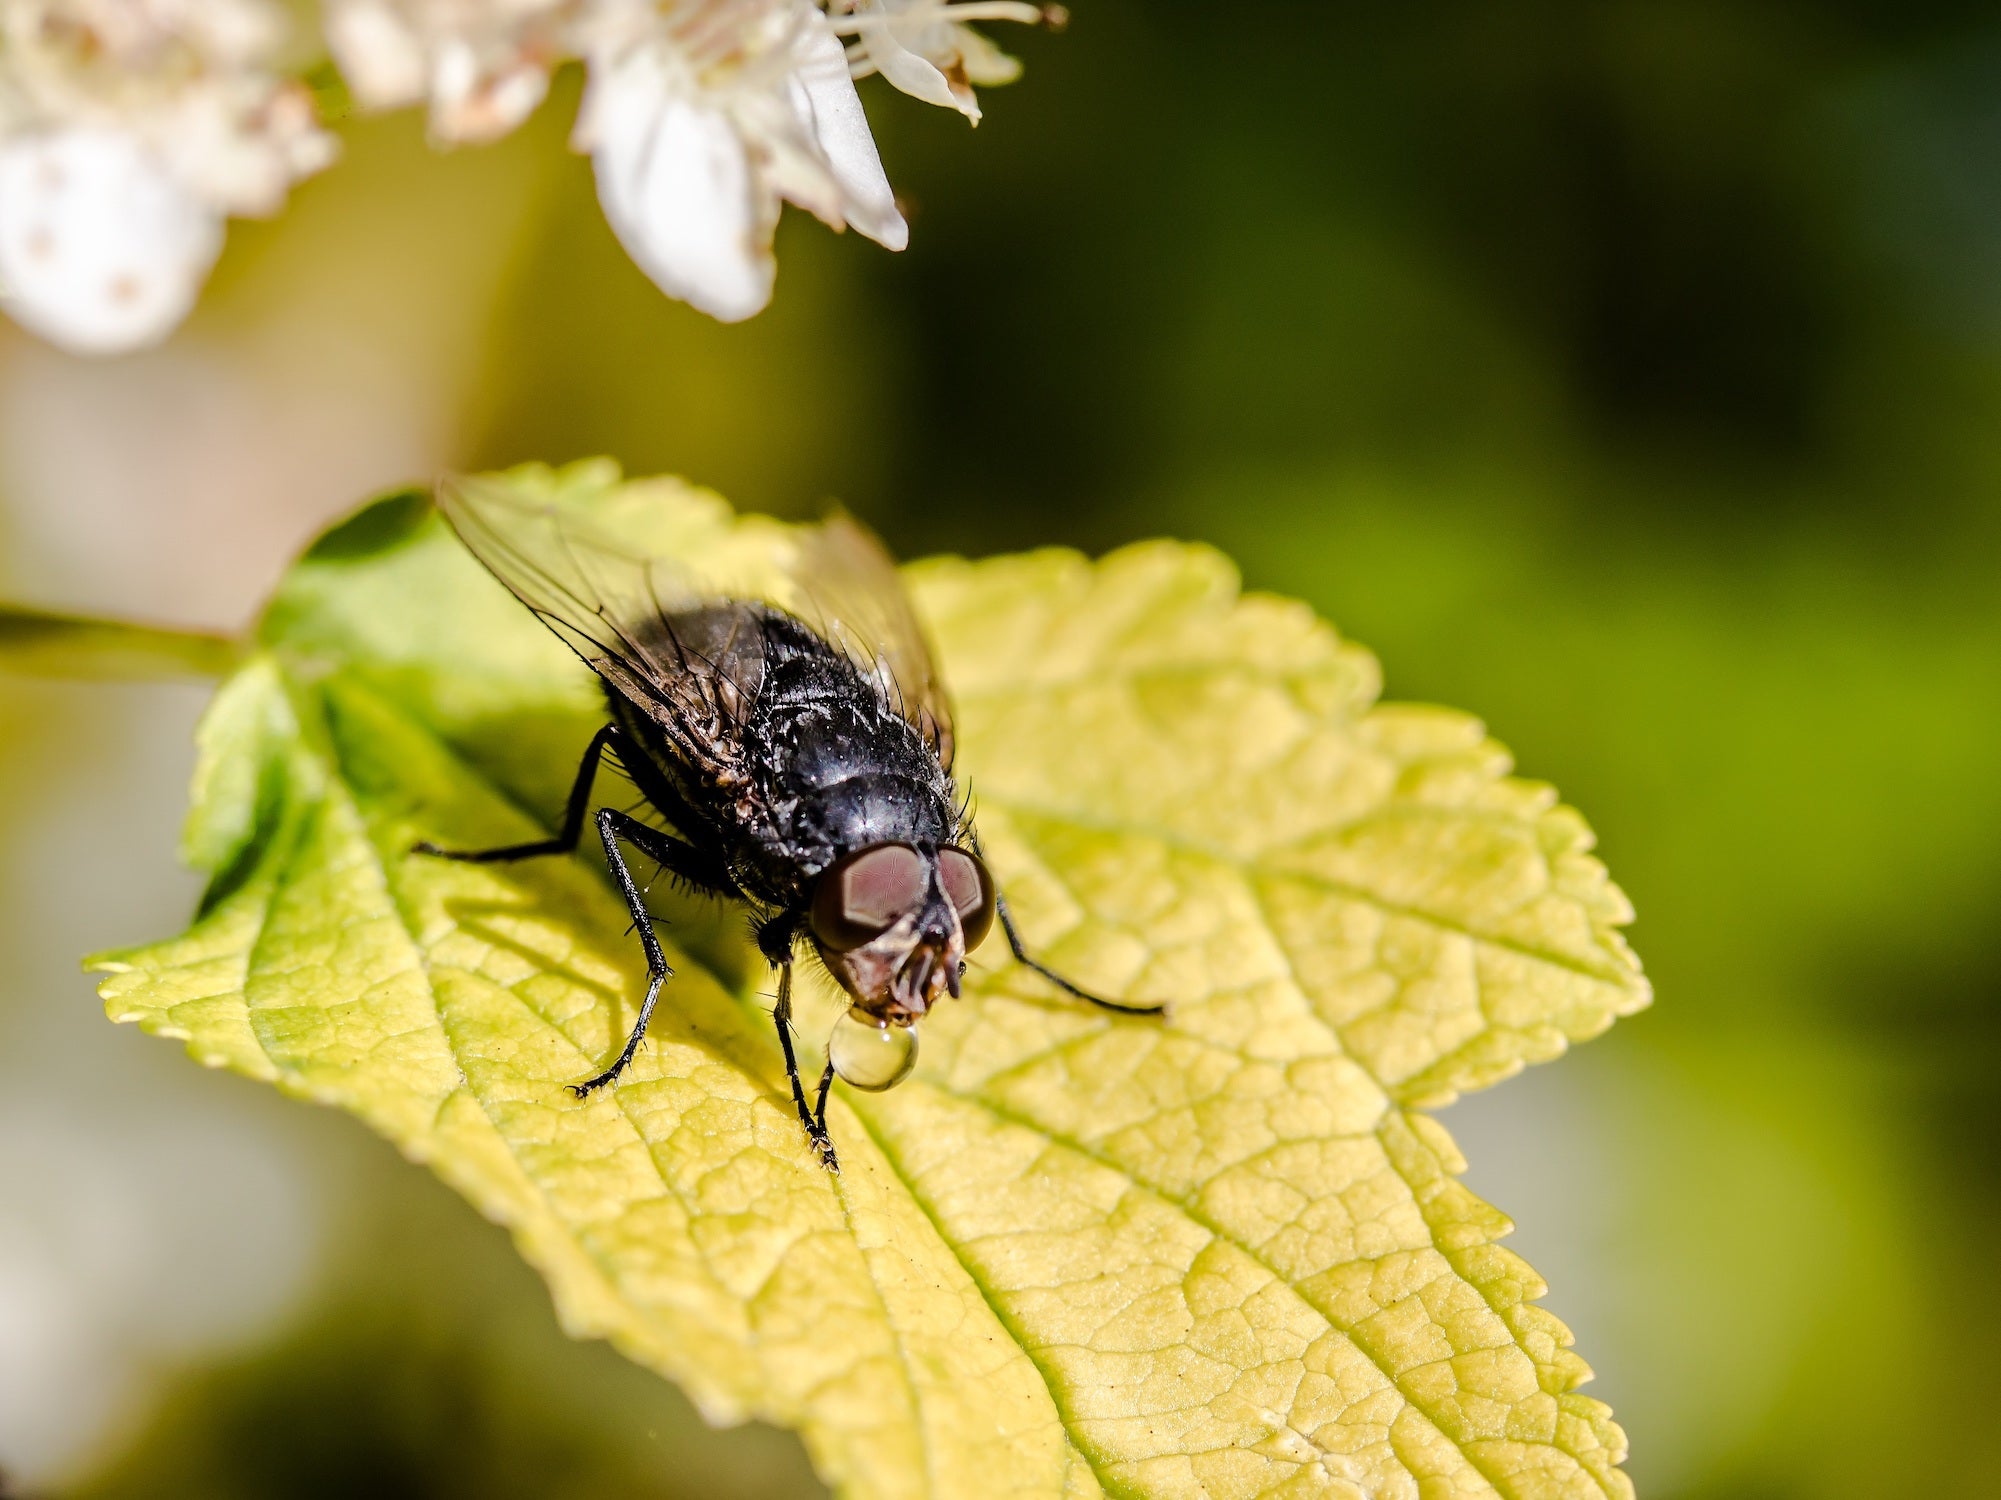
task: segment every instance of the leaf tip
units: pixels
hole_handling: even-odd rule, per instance
[[[432,511],[432,495],[429,486],[410,486],[391,491],[371,501],[319,537],[300,560],[308,564],[352,561],[378,556],[396,549],[415,535]]]

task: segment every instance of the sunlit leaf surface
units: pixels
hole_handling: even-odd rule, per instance
[[[1047,959],[1107,992],[1173,1003],[1166,1024],[1080,1009],[987,945],[965,998],[928,1021],[916,1077],[883,1096],[835,1091],[839,1178],[818,1167],[791,1110],[759,971],[737,992],[684,953],[646,1049],[619,1088],[580,1102],[564,1091],[616,1048],[643,987],[643,964],[610,885],[582,859],[475,868],[408,855],[419,837],[466,846],[517,840],[548,824],[599,712],[591,678],[408,495],[381,502],[326,538],[295,570],[263,625],[262,650],[225,684],[204,726],[187,851],[215,880],[186,936],[102,960],[110,1015],[186,1041],[195,1058],[355,1112],[510,1228],[575,1334],[599,1335],[678,1382],[718,1421],[755,1415],[798,1428],[827,1478],[852,1496],[1624,1496],[1623,1439],[1603,1405],[1573,1391],[1587,1373],[1527,1265],[1495,1243],[1509,1224],[1455,1181],[1462,1160],[1426,1109],[1560,1051],[1646,1003],[1647,988],[1617,931],[1630,912],[1589,852],[1589,830],[1459,713],[1375,705],[1376,664],[1295,603],[1239,595],[1230,565],[1204,548],[1145,543],[1093,564],[1063,551],[908,570],[958,701],[963,768],[998,873]],[[652,545],[741,572],[786,543],[785,531],[668,481],[622,486],[606,465],[512,476]],[[809,1059],[837,1010],[823,992],[802,1008]]]

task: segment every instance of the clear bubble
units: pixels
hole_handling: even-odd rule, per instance
[[[886,1025],[857,1009],[852,1009],[837,1021],[829,1037],[828,1054],[836,1073],[851,1086],[871,1092],[885,1091],[903,1080],[914,1066],[919,1048],[914,1028]]]

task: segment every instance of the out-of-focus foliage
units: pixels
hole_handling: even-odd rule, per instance
[[[1507,758],[1462,714],[1375,706],[1376,664],[1293,603],[1238,596],[1230,568],[1211,552],[1155,542],[1092,564],[1062,551],[912,570],[958,704],[960,751],[1000,873],[1049,958],[1104,991],[1171,998],[1168,1020],[1118,1019],[1065,1002],[1015,965],[980,974],[934,1018],[916,1078],[884,1096],[837,1093],[831,1124],[846,1166],[830,1178],[800,1134],[753,986],[735,1000],[685,957],[631,1072],[588,1102],[567,1090],[619,1041],[642,981],[616,893],[564,861],[470,868],[412,855],[418,837],[483,845],[522,837],[521,803],[551,806],[600,714],[586,673],[461,552],[414,495],[382,501],[322,539],[285,585],[259,633],[263,652],[226,683],[204,724],[188,849],[214,882],[188,935],[103,961],[110,1014],[186,1041],[196,1058],[353,1111],[501,1220],[549,1281],[565,1322],[670,1375],[718,1420],[754,1414],[801,1428],[823,1474],[860,1495],[1266,1494],[1274,1485],[1343,1483],[1386,1496],[1441,1482],[1522,1497],[1623,1495],[1623,1435],[1575,1386],[1587,1373],[1525,1264],[1493,1244],[1507,1222],[1451,1180],[1464,1162],[1423,1108],[1510,1074],[1646,1003],[1647,989],[1617,930],[1631,913],[1548,788],[1506,779]],[[670,482],[621,486],[602,464],[499,481],[578,508],[628,542],[727,577],[784,534]]]
[[[614,1495],[639,1500],[706,1500],[720,1493],[748,1500],[791,1500],[820,1491],[795,1440],[766,1428],[710,1429],[672,1387],[598,1343],[568,1340],[550,1318],[546,1290],[505,1239],[427,1175],[362,1141],[327,1164],[359,1190],[358,1210],[342,1228],[330,1295],[282,1337],[239,1353],[184,1383],[151,1418],[146,1435],[77,1492],[97,1500],[157,1500],[188,1495],[217,1500],[348,1500],[357,1495],[437,1497],[441,1500],[576,1500]]]

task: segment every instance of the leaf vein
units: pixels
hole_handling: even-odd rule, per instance
[[[1001,1305],[940,1220],[891,1145],[862,1110],[850,1108],[850,1112],[908,1190],[913,1201],[997,1321],[1039,1375],[1064,1428],[1066,1443],[1085,1463],[1111,1500],[1145,1500],[1144,1496],[1114,1477],[1106,1460],[1092,1451],[1074,1432],[1066,1414],[1064,1399],[1054,1375],[1030,1348],[1016,1321]]]
[[[1457,1440],[1444,1432],[1393,1368],[1356,1336],[1355,1331],[1309,1297],[1288,1276],[1240,1236],[1197,1206],[1193,1200],[1153,1183],[1099,1149],[1017,1113],[980,1094],[965,1094],[941,1088],[941,1092],[984,1110],[998,1120],[1033,1133],[1123,1177],[1127,1182],[1186,1215],[1189,1221],[1240,1252],[1296,1294],[1326,1320],[1330,1330],[1341,1334],[1357,1352],[1370,1361],[1391,1383],[1411,1409],[1448,1440],[1487,1481],[1499,1488],[1506,1477],[1468,1450],[1482,1439]],[[1538,1443],[1562,1453],[1577,1464],[1579,1472],[1590,1475],[1578,1456],[1554,1443]],[[1444,1257],[1433,1232],[1432,1248]],[[1509,1347],[1520,1349],[1511,1332]],[[923,1200],[912,1184],[913,1197]]]
[[[1404,917],[1463,935],[1471,940],[1572,972],[1618,989],[1628,989],[1635,977],[1632,972],[1601,969],[1579,958],[1540,947],[1506,935],[1483,931],[1464,921],[1420,907],[1394,901],[1376,892],[1312,871],[1275,867],[1165,827],[1138,821],[1093,818],[1079,811],[990,796],[988,800],[1013,816],[1070,827],[1086,833],[1151,840],[1179,854],[1202,858],[1258,879],[1294,881],[1374,908],[1392,916]]]

